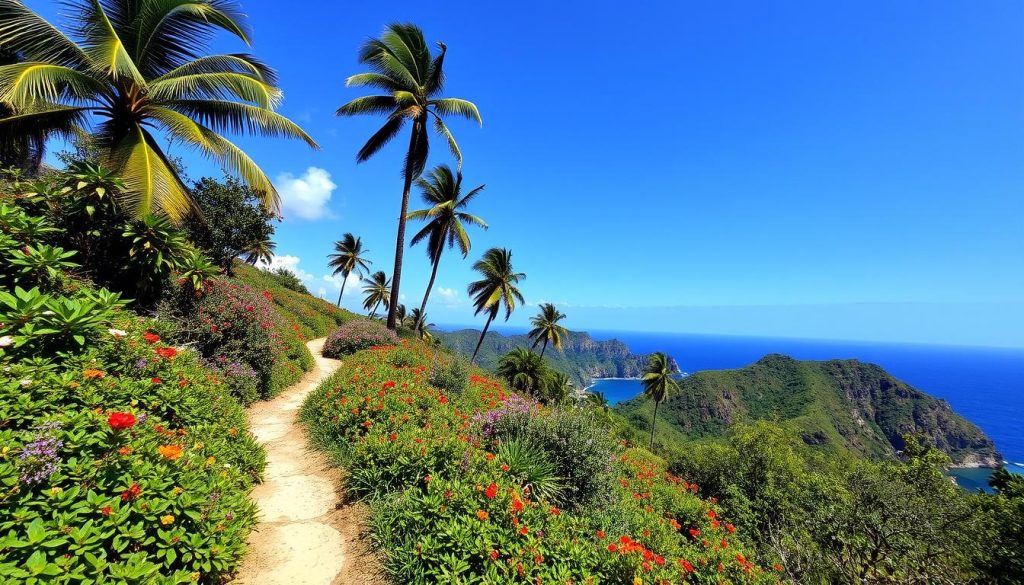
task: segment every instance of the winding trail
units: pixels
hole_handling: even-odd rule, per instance
[[[248,411],[251,432],[267,451],[267,464],[263,481],[251,493],[260,510],[260,521],[249,539],[248,550],[234,582],[241,585],[335,585],[384,583],[377,560],[372,553],[365,524],[367,510],[363,504],[345,502],[341,473],[322,453],[314,451],[299,420],[299,411],[305,399],[323,380],[340,367],[340,361],[322,357],[321,352],[325,338],[308,341],[307,346],[315,357],[315,367],[298,382],[272,400],[255,404]]]

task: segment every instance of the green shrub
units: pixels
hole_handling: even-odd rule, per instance
[[[357,317],[353,314],[321,299],[289,289],[278,276],[271,272],[260,270],[244,264],[236,262],[234,269],[234,280],[270,294],[270,298],[278,312],[293,323],[300,337],[306,339],[328,335],[341,325]]]
[[[378,322],[364,319],[349,321],[329,336],[323,347],[323,356],[336,358],[376,346],[395,345],[400,341],[394,332],[389,330]]]
[[[0,445],[0,581],[64,583],[94,582],[213,583],[236,568],[255,518],[255,508],[246,495],[264,465],[262,450],[248,433],[244,412],[223,383],[200,365],[192,355],[158,343],[155,335],[143,340],[146,322],[123,321],[102,336],[89,340],[88,349],[57,363],[44,359],[6,361],[0,372]]]
[[[237,369],[243,364],[254,371],[259,376],[259,390],[257,398],[269,398],[299,380],[304,372],[312,367],[312,356],[294,331],[293,325],[275,312],[270,301],[271,293],[261,293],[246,285],[238,284],[226,279],[207,280],[203,291],[195,291],[190,287],[183,288],[159,306],[159,314],[177,324],[176,340],[194,347],[204,358]],[[239,395],[247,403],[253,397]],[[243,391],[248,387],[243,384],[239,389]]]
[[[457,394],[464,393],[468,385],[469,375],[469,364],[462,356],[452,356],[451,358],[438,360],[432,368],[429,383],[433,386],[446,392]]]

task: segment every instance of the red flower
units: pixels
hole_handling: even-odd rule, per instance
[[[554,516],[558,516],[561,514],[560,510],[556,507],[552,507],[549,509],[549,513]]]
[[[607,546],[608,551],[613,553],[616,552],[618,548],[616,544],[612,543]]]
[[[596,533],[597,538],[600,539],[604,539],[606,535],[606,533],[602,530],[598,530]]]
[[[162,382],[161,378],[157,377],[153,377],[150,382],[154,384],[158,384],[162,383]]]
[[[146,332],[143,336],[144,340],[149,344],[153,344],[160,341],[160,337],[152,332]]]
[[[527,526],[523,525],[519,530],[520,534],[524,536],[528,534],[529,530]]]
[[[517,498],[513,500],[512,507],[514,512],[519,512],[523,510],[524,506],[523,502]]]
[[[136,418],[133,414],[124,412],[114,412],[109,415],[107,422],[111,429],[116,430],[121,430],[133,427],[136,423]]]
[[[126,490],[121,494],[121,500],[125,502],[130,501],[136,499],[141,492],[141,487],[137,483],[133,484]]]
[[[777,572],[782,572],[784,569],[784,567],[780,564],[777,563],[773,565],[773,569]]]
[[[112,510],[110,506],[106,506],[101,509],[101,513],[105,516],[109,516],[112,512]]]
[[[680,567],[687,573],[695,571],[692,564],[686,560],[680,558],[679,563]]]
[[[700,530],[694,528],[690,528],[689,531],[690,536],[694,538],[698,537],[700,534]]]
[[[155,353],[159,356],[164,358],[171,359],[177,355],[177,350],[172,347],[163,347],[155,349]]]
[[[382,388],[386,390],[395,388],[396,384],[396,382],[392,380],[389,380],[382,385]]]
[[[485,491],[485,496],[489,499],[493,499],[496,497],[498,489],[495,483],[492,481]]]
[[[489,555],[492,560],[497,560],[499,556],[499,554],[497,550],[492,550]]]

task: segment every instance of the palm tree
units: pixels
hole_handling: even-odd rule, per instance
[[[347,280],[350,274],[354,273],[361,278],[372,262],[363,257],[370,252],[363,249],[360,237],[356,237],[351,233],[345,233],[342,239],[334,243],[335,253],[329,255],[329,261],[328,265],[334,269],[333,275],[342,274],[343,280],[337,304],[340,308],[342,299]]]
[[[651,355],[641,377],[645,395],[655,402],[652,420],[651,439],[651,448],[653,452],[657,410],[660,403],[667,399],[671,392],[678,390],[678,385],[672,376],[671,361],[664,352],[656,352]]]
[[[420,308],[421,313],[425,311],[429,296],[435,281],[440,259],[446,243],[449,249],[458,245],[464,259],[468,256],[471,247],[471,243],[463,223],[474,225],[487,229],[487,224],[480,218],[462,211],[474,197],[484,190],[484,185],[477,186],[463,196],[461,192],[462,175],[461,171],[455,173],[446,165],[439,165],[430,171],[427,178],[418,178],[417,183],[421,190],[424,202],[428,204],[429,208],[410,212],[407,218],[429,221],[411,240],[411,245],[415,245],[424,239],[428,239],[427,254],[432,266],[432,271]]]
[[[569,376],[562,372],[550,370],[543,384],[545,399],[550,403],[561,403],[566,401],[569,396],[573,394],[575,386]]]
[[[276,243],[269,238],[264,238],[249,245],[244,252],[245,256],[245,262],[251,265],[255,265],[261,261],[268,264],[272,261],[276,247]]]
[[[396,312],[399,324],[401,325],[405,325],[407,314],[407,310],[404,304],[398,304]]]
[[[371,317],[375,317],[376,310],[379,305],[383,304],[385,309],[390,308],[392,296],[391,290],[391,282],[383,271],[378,271],[362,281],[364,285],[363,291],[366,296],[363,304],[363,308],[368,311]]]
[[[537,316],[531,318],[532,327],[527,336],[533,340],[532,348],[536,348],[537,345],[542,344],[541,356],[542,358],[549,342],[558,350],[562,350],[562,336],[568,336],[568,331],[557,323],[567,316],[562,313],[551,303],[540,304],[540,310]]]
[[[606,396],[601,392],[593,392],[587,394],[587,400],[591,405],[605,413],[609,412],[609,403]]]
[[[127,186],[121,202],[135,217],[158,211],[177,221],[194,208],[186,186],[152,131],[160,128],[168,139],[192,147],[240,176],[245,182],[263,194],[264,205],[277,212],[280,198],[271,181],[245,152],[222,135],[226,132],[298,138],[317,149],[317,145],[300,127],[274,111],[282,97],[272,70],[248,54],[202,56],[219,28],[250,44],[251,39],[238,5],[222,0],[167,1],[163,0],[73,1],[76,42],[17,0],[0,0],[0,45],[26,58],[24,62],[0,66],[0,100],[14,110],[15,115],[0,120],[0,143],[8,144],[27,129],[59,119],[78,128],[92,118],[97,121],[91,138],[101,154],[101,162],[123,178]]]
[[[497,373],[505,379],[511,387],[519,391],[538,397],[542,394],[545,385],[548,381],[550,374],[542,358],[537,354],[525,348],[516,347],[500,358],[497,368]]]
[[[425,169],[429,147],[428,124],[432,122],[436,132],[445,139],[452,153],[461,166],[462,158],[458,145],[443,119],[457,115],[483,124],[478,109],[473,103],[462,99],[440,97],[444,82],[443,64],[447,46],[438,42],[439,54],[432,55],[420,28],[411,24],[391,24],[379,38],[367,41],[360,50],[359,61],[369,67],[369,72],[353,75],[346,80],[346,86],[370,87],[382,90],[387,94],[356,98],[337,110],[337,115],[383,114],[388,119],[357,153],[357,162],[367,161],[400,132],[406,121],[413,123],[403,169],[404,182],[396,242],[393,295],[399,296],[409,197],[412,183]],[[396,314],[391,309],[386,323],[391,330],[396,328]]]
[[[483,278],[468,285],[468,294],[474,298],[475,315],[486,312],[487,319],[471,359],[471,364],[475,364],[475,360],[491,323],[498,314],[502,304],[505,308],[505,320],[507,321],[516,306],[516,302],[526,302],[516,285],[526,278],[526,274],[514,272],[511,262],[512,253],[508,249],[491,248],[485,252],[484,256],[473,265],[473,269],[480,273]]]
[[[416,307],[410,311],[409,319],[415,331],[417,331],[422,339],[430,340],[433,337],[429,331],[429,328],[435,325],[432,323],[428,323],[428,315]]]

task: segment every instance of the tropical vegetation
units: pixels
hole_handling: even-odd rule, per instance
[[[540,357],[543,357],[547,347],[550,342],[556,350],[562,350],[562,339],[568,335],[568,331],[559,322],[567,316],[558,310],[553,303],[542,303],[539,307],[539,313],[530,319],[533,327],[527,335],[533,342],[533,347],[541,345]]]
[[[481,345],[493,320],[497,317],[503,306],[505,310],[505,321],[509,319],[517,304],[525,301],[517,285],[526,278],[525,274],[514,271],[511,260],[513,254],[507,248],[492,248],[487,251],[480,260],[474,263],[473,269],[481,275],[480,279],[469,284],[468,292],[473,298],[475,314],[485,313],[487,319],[471,358],[474,364]]]
[[[477,106],[465,99],[440,97],[445,80],[443,67],[447,46],[438,42],[439,53],[432,55],[421,29],[414,24],[391,24],[379,38],[366,41],[359,53],[359,61],[367,66],[371,71],[350,76],[346,81],[347,86],[366,87],[383,90],[386,94],[361,97],[350,101],[336,111],[339,116],[371,114],[385,115],[388,119],[379,130],[371,136],[357,154],[357,162],[364,162],[378,152],[399,133],[408,120],[412,125],[402,173],[404,180],[397,232],[392,293],[399,298],[405,243],[405,233],[411,187],[426,167],[429,148],[429,125],[443,138],[461,167],[463,155],[444,120],[452,116],[460,116],[483,124]],[[394,306],[388,311],[387,324],[392,331],[398,326]]]
[[[301,139],[314,148],[318,145],[296,124],[274,111],[282,97],[273,71],[254,57],[243,53],[212,55],[204,54],[216,31],[223,31],[250,45],[252,39],[239,6],[217,0],[196,0],[186,3],[145,0],[118,2],[70,2],[74,23],[70,37],[16,0],[0,0],[0,45],[22,58],[18,62],[0,66],[0,99],[13,113],[0,120],[0,140],[6,148],[25,140],[27,127],[59,127],[62,134],[82,133],[92,121],[89,145],[101,163],[123,179],[127,188],[119,192],[121,207],[134,218],[158,212],[177,222],[194,210],[191,195],[178,170],[159,144],[155,129],[222,164],[260,193],[266,207],[276,211],[280,205],[274,184],[245,152],[224,136],[225,132]]]
[[[342,275],[342,282],[336,306],[340,307],[346,284],[350,275],[355,273],[360,279],[367,270],[372,262],[365,257],[369,250],[364,249],[361,238],[356,236],[349,232],[344,234],[341,240],[334,242],[334,252],[329,257],[328,266],[333,269],[333,275]]]

